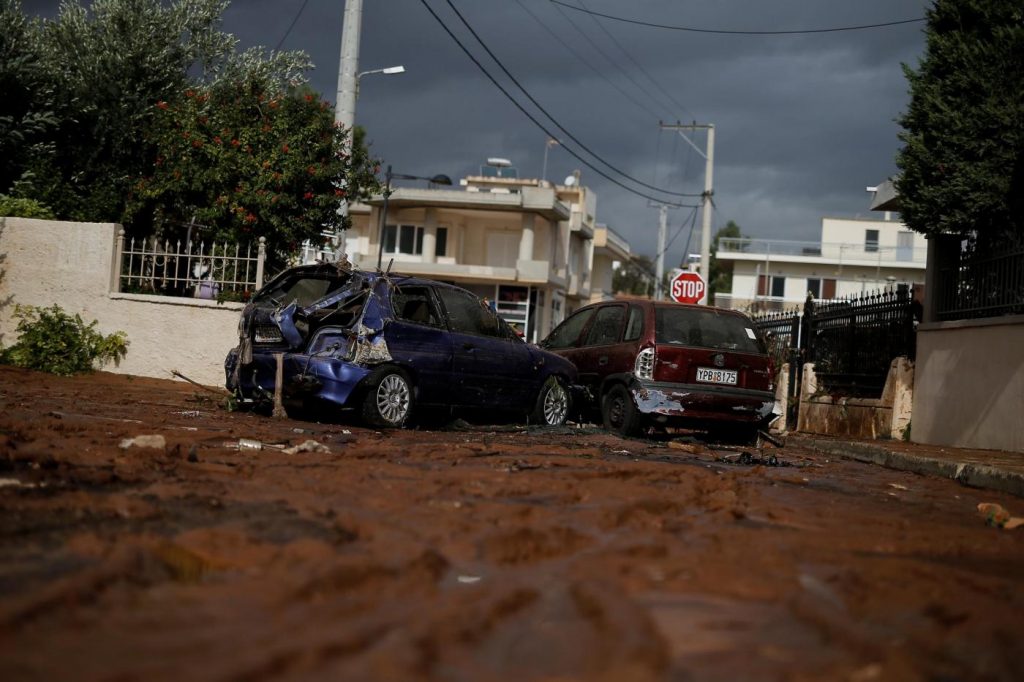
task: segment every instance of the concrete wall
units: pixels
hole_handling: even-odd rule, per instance
[[[914,442],[939,445],[1024,452],[1024,315],[981,320],[923,324],[919,326],[917,334],[917,382],[915,389],[911,437]]]
[[[98,321],[97,330],[105,334],[124,330],[130,343],[127,356],[118,366],[108,365],[106,371],[170,379],[172,368],[205,385],[220,386],[224,383],[222,364],[226,353],[237,344],[237,325],[242,304],[180,298],[112,293],[115,236],[119,226],[112,224],[62,222],[0,217],[0,255],[4,256],[2,267],[5,273],[0,283],[0,343],[8,347],[16,341],[13,313],[15,304],[46,307],[57,304],[70,314],[79,313],[86,322]]]
[[[902,356],[892,361],[881,399],[848,398],[820,393],[813,362],[805,364],[803,371],[797,430],[801,432],[862,439],[903,439],[906,428],[910,425],[915,386],[915,364]]]

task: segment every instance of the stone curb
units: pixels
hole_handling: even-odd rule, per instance
[[[953,479],[966,486],[998,491],[1024,497],[1024,474],[1009,471],[987,465],[938,459],[889,450],[883,446],[856,442],[827,440],[800,434],[786,434],[787,443],[799,445],[826,454],[842,457],[904,471]]]

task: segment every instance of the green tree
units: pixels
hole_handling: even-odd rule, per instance
[[[653,295],[654,275],[654,266],[650,258],[644,255],[637,255],[623,263],[613,273],[612,287],[614,292],[639,296],[649,296]]]
[[[1024,226],[1024,4],[1002,0],[937,0],[928,13],[926,53],[916,70],[904,65],[911,96],[909,108],[899,121],[904,129],[899,138],[906,144],[896,157],[901,176],[896,181],[903,221],[912,229],[924,233],[975,234],[984,241],[996,241],[1008,235],[1020,235]]]
[[[276,87],[271,76],[247,74],[245,80],[224,78],[209,86],[190,88],[172,102],[161,100],[154,104],[153,138],[155,146],[150,173],[136,180],[127,213],[133,221],[166,220],[183,223],[194,218],[198,223],[213,226],[215,240],[248,241],[263,235],[276,250],[279,262],[296,249],[305,238],[320,243],[322,230],[347,227],[347,215],[343,220],[337,210],[340,199],[359,200],[380,189],[375,175],[379,168],[369,159],[365,145],[356,144],[351,158],[346,150],[347,131],[335,125],[331,106],[307,87]]]
[[[26,173],[30,160],[53,149],[47,143],[47,133],[53,130],[56,120],[52,107],[53,89],[45,68],[40,59],[37,37],[38,31],[22,12],[18,0],[0,0],[0,92],[4,94],[0,98],[0,193],[9,192],[17,182],[32,180]]]
[[[731,266],[724,266],[717,256],[720,238],[744,238],[740,228],[736,223],[730,220],[713,235],[710,253],[710,262],[708,286],[709,290],[708,300],[712,300],[716,293],[726,294],[731,292],[733,272]]]

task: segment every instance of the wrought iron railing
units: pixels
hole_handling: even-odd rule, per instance
[[[115,256],[116,275],[114,284],[117,292],[150,294],[223,300],[244,300],[263,285],[266,254],[265,237],[260,237],[258,246],[233,244],[210,244],[164,240],[131,238],[126,242],[123,228],[118,234]]]
[[[943,265],[938,268],[935,315],[941,321],[1024,314],[1024,235],[1003,239],[999,244],[980,245],[973,237],[941,240],[938,247],[952,252],[940,256]]]
[[[755,324],[768,339],[770,350],[777,367],[787,360],[793,365],[807,361],[814,362],[819,384],[826,391],[854,397],[880,397],[892,360],[899,356],[914,357],[916,324],[920,321],[922,309],[909,285],[900,286],[848,299],[825,302],[806,301],[802,311],[764,313],[754,317]]]

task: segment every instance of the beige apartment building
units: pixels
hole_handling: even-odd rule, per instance
[[[354,223],[346,238],[345,249],[350,261],[364,270],[390,266],[394,272],[454,283],[492,302],[500,315],[523,331],[528,341],[540,341],[571,311],[590,302],[610,297],[613,264],[629,258],[629,244],[607,227],[595,224],[596,195],[578,184],[556,185],[542,180],[517,178],[504,167],[495,172],[487,167],[479,175],[462,178],[458,188],[393,188],[388,200],[385,221],[383,196],[349,207]]]

